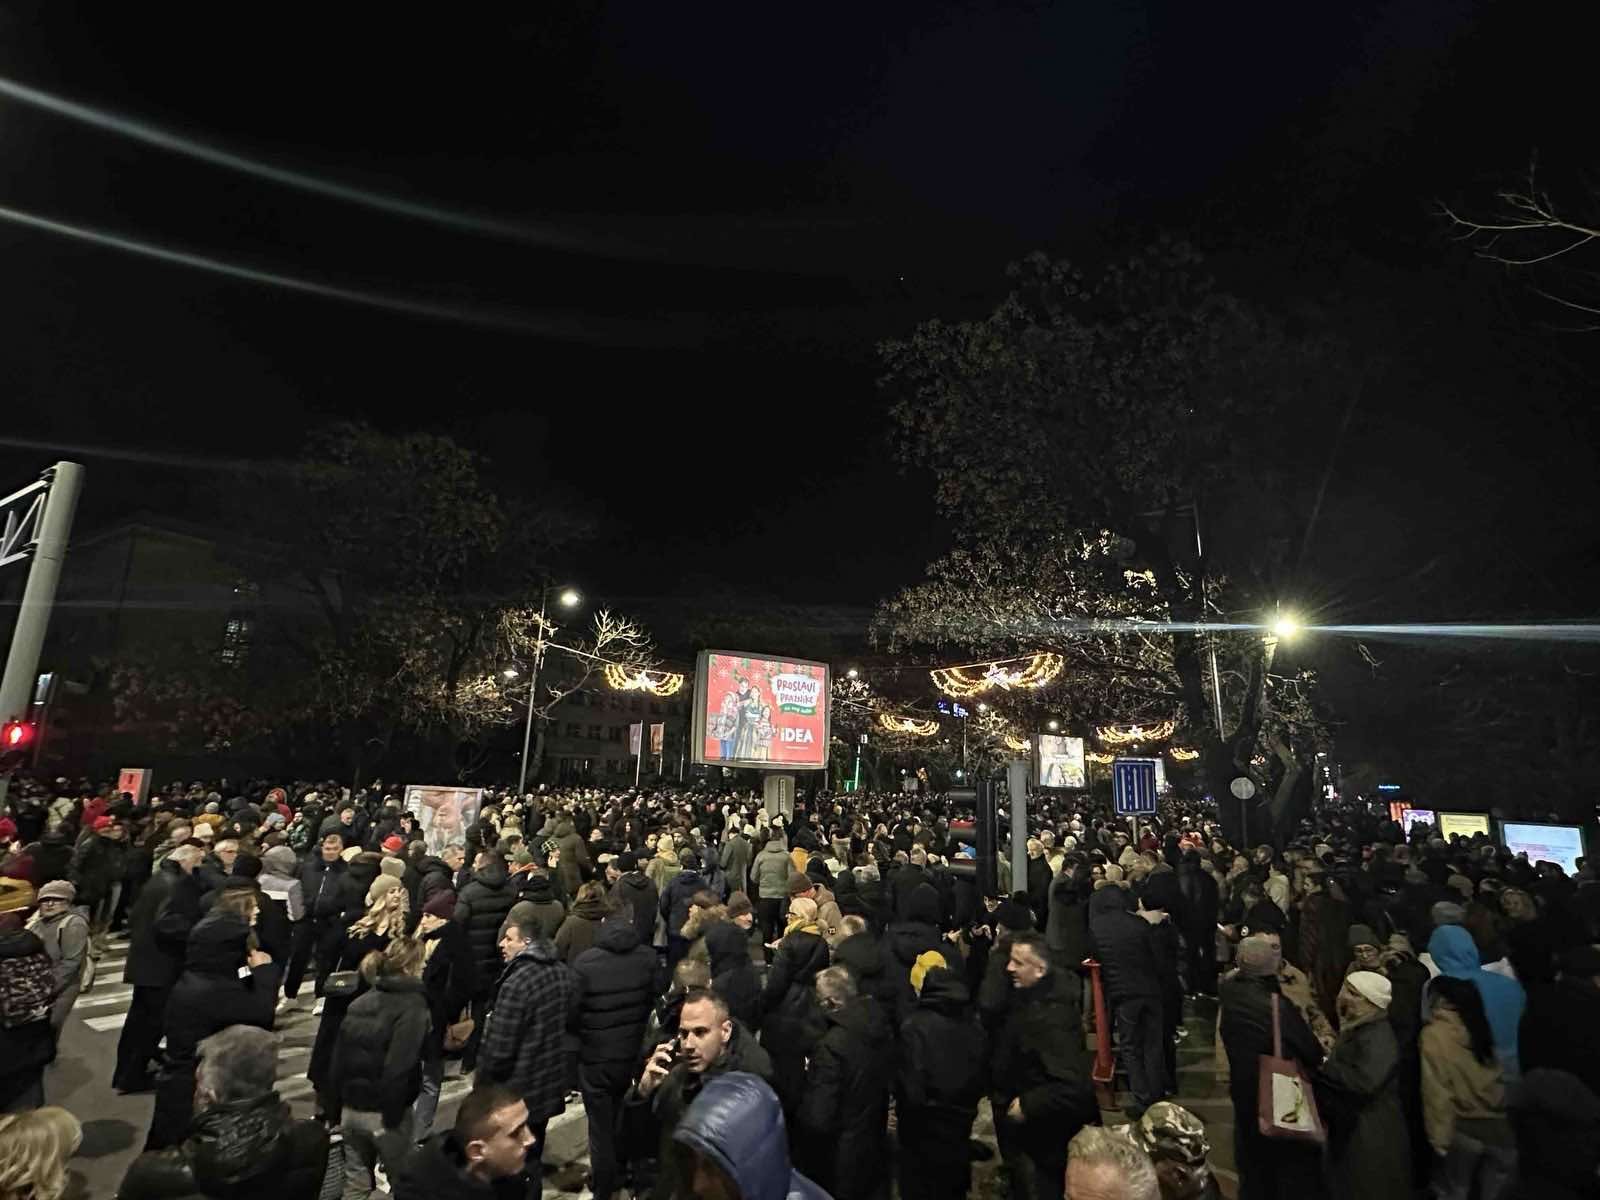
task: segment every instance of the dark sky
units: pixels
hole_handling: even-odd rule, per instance
[[[8,346],[0,367],[12,436],[172,456],[170,465],[92,459],[88,517],[184,504],[207,461],[290,455],[313,424],[338,416],[447,433],[487,455],[509,486],[560,496],[600,521],[603,537],[586,570],[604,587],[636,594],[720,577],[732,588],[867,605],[914,577],[943,544],[925,480],[893,469],[872,346],[929,316],[978,314],[1001,295],[1004,263],[1036,248],[1085,254],[1165,228],[1216,246],[1264,296],[1364,287],[1391,303],[1396,272],[1417,289],[1417,308],[1499,281],[1464,267],[1428,210],[1435,196],[1486,194],[1539,148],[1556,159],[1581,141],[1586,39],[1551,37],[1557,6],[1540,3],[1129,3],[626,4],[500,5],[385,10],[286,5],[248,19],[225,6],[106,6],[38,0],[0,5],[0,73],[309,174],[558,231],[568,252],[461,233],[292,192],[0,100],[0,204],[263,269],[470,309],[513,310],[570,331],[556,336],[477,329],[227,281],[0,224],[0,306]],[[1419,450],[1440,434],[1427,413],[1404,416],[1410,434],[1362,426],[1346,478],[1370,492],[1369,467],[1413,505],[1389,544],[1412,555],[1462,518],[1456,495]],[[1453,480],[1508,458],[1528,469],[1531,443],[1478,413],[1452,434]],[[40,452],[0,457],[12,477],[27,478]]]

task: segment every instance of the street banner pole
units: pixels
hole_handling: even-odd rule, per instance
[[[27,719],[41,654],[85,471],[78,463],[61,460],[44,474],[48,485],[31,550],[31,562],[0,687],[0,720]],[[8,519],[8,535],[12,532],[13,519]]]

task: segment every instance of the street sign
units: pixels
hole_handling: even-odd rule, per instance
[[[1157,760],[1153,758],[1115,758],[1112,764],[1112,778],[1114,810],[1118,816],[1155,815],[1158,807],[1158,795],[1156,783]]]
[[[1239,800],[1248,800],[1255,796],[1257,790],[1253,781],[1247,777],[1241,775],[1230,782],[1229,789],[1232,795]]]

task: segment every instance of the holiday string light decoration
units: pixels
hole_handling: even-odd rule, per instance
[[[684,687],[685,678],[683,674],[671,672],[654,672],[644,669],[633,670],[614,663],[607,663],[604,668],[604,676],[609,686],[616,690],[644,691],[663,697],[674,695]]]
[[[1006,735],[1004,739],[1005,745],[1011,750],[1015,752],[1026,752],[1031,750],[1031,742],[1027,739],[1021,738],[1011,735]]]
[[[1038,652],[1033,655],[932,669],[929,675],[939,689],[954,698],[966,698],[997,688],[1008,690],[1015,688],[1037,689],[1053,681],[1063,669],[1064,660],[1060,655],[1050,652]]]
[[[1192,761],[1200,757],[1200,751],[1190,748],[1174,747],[1169,750],[1169,753],[1174,760],[1180,762],[1185,762]]]
[[[1169,719],[1147,726],[1137,724],[1125,727],[1108,726],[1097,729],[1097,737],[1103,743],[1110,746],[1132,745],[1164,740],[1172,735],[1176,727],[1175,721]]]
[[[1103,765],[1108,764],[1114,761],[1114,756],[1110,754],[1094,751],[1086,752],[1086,756],[1087,761]]]
[[[879,725],[888,732],[908,734],[919,737],[928,737],[937,733],[939,728],[938,721],[897,716],[893,714],[879,713],[878,718]]]

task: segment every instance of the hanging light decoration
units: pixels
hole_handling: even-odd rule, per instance
[[[1112,726],[1102,727],[1096,731],[1098,739],[1104,744],[1110,746],[1132,745],[1164,740],[1172,735],[1176,727],[1175,721],[1170,719],[1148,725],[1133,725],[1124,727]]]
[[[1188,762],[1200,758],[1200,751],[1192,748],[1174,747],[1167,751],[1176,762]]]
[[[679,673],[627,668],[615,663],[607,663],[604,668],[604,676],[611,689],[627,691],[643,691],[664,697],[676,694],[684,687],[685,676]]]
[[[907,734],[918,737],[928,737],[938,733],[939,727],[937,720],[903,717],[886,713],[879,713],[878,718],[879,725],[888,732]]]
[[[1064,667],[1064,658],[1052,652],[1039,652],[1029,656],[932,669],[930,674],[935,685],[942,691],[955,698],[966,698],[997,688],[1008,690],[1015,688],[1037,689],[1054,680]]]
[[[1031,750],[1031,742],[1027,739],[1017,737],[1013,735],[1006,735],[1004,739],[1005,745],[1011,750],[1015,752],[1026,752]]]
[[[1101,752],[1093,751],[1086,752],[1087,761],[1103,765],[1111,763],[1114,759],[1113,755]]]

